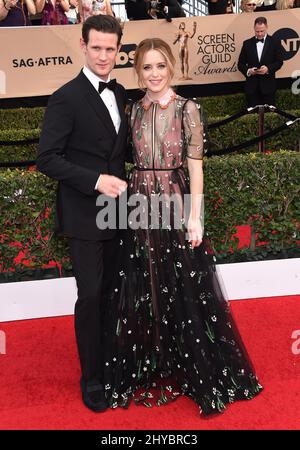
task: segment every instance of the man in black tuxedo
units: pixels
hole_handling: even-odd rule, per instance
[[[78,297],[75,307],[75,325],[76,337],[82,371],[81,386],[83,401],[90,409],[97,412],[104,411],[107,407],[102,379],[103,366],[106,362],[102,360],[103,320],[108,291],[112,284],[114,273],[114,266],[119,239],[115,229],[105,229],[96,224],[96,217],[100,209],[96,204],[97,197],[102,194],[116,199],[126,188],[124,164],[127,127],[125,112],[125,89],[114,80],[110,80],[110,73],[114,67],[121,40],[122,30],[118,21],[113,17],[106,15],[97,15],[87,19],[83,25],[80,45],[85,57],[85,66],[77,77],[56,91],[50,98],[44,119],[40,140],[37,163],[38,170],[58,181],[56,217],[57,230],[69,238],[72,263],[78,290]]]
[[[248,106],[255,106],[261,104],[275,105],[275,100],[276,84],[275,75],[276,71],[280,69],[283,63],[283,50],[281,44],[272,37],[267,34],[267,19],[264,17],[259,17],[255,19],[254,28],[255,36],[249,39],[244,41],[238,61],[238,68],[246,78],[245,87],[246,98]]]

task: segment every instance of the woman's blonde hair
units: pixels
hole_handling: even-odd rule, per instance
[[[151,50],[155,50],[161,53],[164,58],[166,62],[169,73],[169,81],[171,81],[174,75],[174,68],[176,60],[172,53],[170,46],[166,42],[159,38],[147,38],[140,42],[136,49],[134,59],[133,65],[138,77],[138,83],[141,89],[144,87],[142,77],[142,66],[144,57],[147,52]]]
[[[288,0],[277,0],[276,3],[276,9],[279,10],[283,10],[288,9],[293,7],[291,2]]]

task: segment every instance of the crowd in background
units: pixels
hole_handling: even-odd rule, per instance
[[[33,25],[60,25],[75,24],[83,22],[89,17],[93,15],[104,14],[115,16],[110,0],[0,0],[0,27],[22,26]],[[184,0],[125,0],[125,7],[128,20],[163,19],[169,20],[173,18],[186,16],[185,12],[182,6]],[[249,13],[255,11],[281,10],[286,9],[300,7],[300,0],[240,0],[239,9],[241,13]],[[209,15],[234,13],[235,0],[206,0]]]

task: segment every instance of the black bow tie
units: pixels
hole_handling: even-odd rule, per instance
[[[256,38],[256,42],[258,43],[259,42],[264,43],[264,38],[258,39],[260,38]]]
[[[98,92],[100,93],[106,88],[111,89],[109,90],[115,91],[116,87],[117,84],[116,79],[113,79],[108,82],[108,83],[100,81],[99,83]]]

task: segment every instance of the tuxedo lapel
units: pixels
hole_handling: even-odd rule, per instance
[[[124,142],[123,142],[126,137],[127,124],[127,120],[125,112],[125,108],[123,94],[123,90],[122,92],[118,85],[115,92],[116,101],[118,106],[121,122],[120,121],[120,126],[115,144],[110,156],[111,158],[118,149],[121,148],[124,144]]]
[[[116,100],[120,116],[121,120],[121,122],[125,120],[125,110],[123,94],[121,92],[119,88],[119,86],[117,86],[115,93]]]
[[[85,76],[82,71],[78,77],[83,89],[83,93],[86,99],[93,109],[95,113],[101,122],[101,123],[105,125],[110,134],[116,137],[116,131],[109,112],[100,96],[90,82]]]
[[[256,38],[254,37],[253,36],[251,44],[252,48],[253,54],[256,60],[256,64],[255,62],[254,66],[258,66],[260,65],[260,61],[258,55],[256,42]]]

